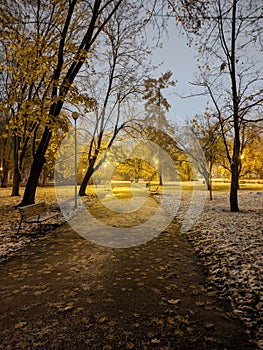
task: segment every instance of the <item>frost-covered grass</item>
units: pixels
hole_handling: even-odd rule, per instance
[[[263,248],[262,240],[263,234],[263,186],[260,191],[242,190],[239,193],[239,205],[240,211],[236,213],[231,213],[229,209],[229,193],[226,191],[220,191],[214,192],[214,198],[211,202],[208,198],[201,214],[193,226],[186,234],[193,244],[196,252],[201,257],[203,264],[207,269],[208,273],[208,282],[214,285],[221,291],[222,295],[228,298],[232,305],[233,311],[246,325],[251,338],[255,340],[259,348],[263,348],[263,328],[261,324],[263,304],[262,282],[263,260],[262,254]],[[182,195],[181,205],[177,213],[177,218],[180,222],[184,220],[191,198],[191,192],[184,191]]]

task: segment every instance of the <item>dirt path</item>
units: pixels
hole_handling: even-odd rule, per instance
[[[239,321],[233,318],[228,303],[220,298],[217,293],[205,284],[205,274],[189,242],[180,233],[175,221],[166,230],[153,240],[140,246],[132,248],[114,249],[101,247],[79,237],[69,226],[65,225],[37,241],[9,261],[0,265],[1,288],[0,293],[0,329],[1,349],[55,349],[86,350],[147,349],[227,349],[231,350],[254,349],[248,340],[245,330]]]

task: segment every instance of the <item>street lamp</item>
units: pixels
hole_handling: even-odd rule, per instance
[[[74,119],[74,145],[75,143],[74,152],[75,150],[74,159],[75,163],[74,167],[75,173],[75,180],[74,178],[75,185],[75,208],[77,208],[77,128],[76,123],[79,116],[79,114],[78,113],[74,111],[72,114],[72,118]]]
[[[155,166],[158,166],[159,164],[159,160],[155,158],[154,161]]]

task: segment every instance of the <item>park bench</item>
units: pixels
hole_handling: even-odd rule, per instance
[[[21,218],[17,232],[18,234],[20,230],[23,223],[30,224],[37,224],[38,226],[38,232],[41,233],[42,227],[42,223],[49,220],[53,218],[57,218],[57,222],[58,220],[59,212],[50,212],[48,211],[44,202],[40,202],[40,203],[30,205],[22,207],[18,207],[19,210],[21,215]]]
[[[150,193],[151,194],[159,194],[159,184],[149,183],[148,182],[148,186],[147,186]]]

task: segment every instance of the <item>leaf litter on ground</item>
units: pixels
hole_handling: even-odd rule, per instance
[[[250,191],[245,191],[239,193],[240,213],[229,213],[228,192],[215,192],[213,201],[207,201],[200,216],[194,225],[186,234],[194,246],[195,251],[201,258],[202,262],[208,273],[208,285],[215,286],[220,292],[222,298],[227,297],[230,301],[234,312],[239,319],[243,321],[251,338],[257,343],[258,348],[263,348],[263,328],[261,324],[262,316],[262,264],[263,202],[262,192]],[[1,227],[0,236],[0,262],[5,260],[39,237],[29,234],[17,235],[16,231],[19,220],[19,214],[15,207],[20,201],[20,197],[10,197],[10,189],[1,189],[0,222]],[[41,189],[37,195],[38,202],[44,200],[49,208],[56,207],[56,199],[53,192],[48,189]],[[176,216],[177,220],[183,220],[191,199],[191,193],[185,192],[182,195],[180,206]],[[167,303],[176,304],[181,301],[170,299]],[[197,305],[207,307],[200,300]],[[207,323],[207,327],[211,329],[214,325]],[[215,292],[211,289],[211,294]]]

